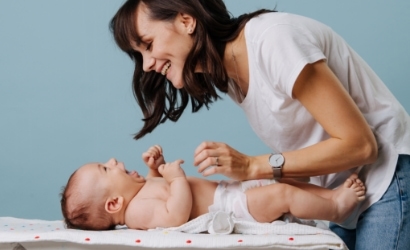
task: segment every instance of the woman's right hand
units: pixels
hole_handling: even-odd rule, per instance
[[[255,179],[254,172],[251,167],[252,157],[246,155],[239,152],[228,145],[224,143],[214,142],[204,142],[199,145],[195,151],[194,160],[194,165],[198,167],[198,172],[204,176],[208,176],[216,174],[221,174],[231,179],[238,180],[244,180]]]
[[[158,170],[158,167],[163,164],[165,164],[165,163],[161,146],[157,145],[153,145],[155,146],[150,147],[147,151],[142,154],[142,158],[145,164],[152,170]]]

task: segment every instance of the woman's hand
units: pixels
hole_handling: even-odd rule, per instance
[[[147,151],[142,154],[142,158],[144,162],[150,169],[151,170],[157,171],[159,166],[165,163],[161,146],[157,145],[153,145],[155,146],[150,147]]]
[[[232,179],[241,180],[254,179],[255,177],[252,170],[251,164],[252,158],[235,150],[228,145],[224,143],[212,142],[204,142],[199,145],[195,151],[194,160],[194,165],[198,167],[198,172],[204,176],[208,176],[216,174],[221,174]]]

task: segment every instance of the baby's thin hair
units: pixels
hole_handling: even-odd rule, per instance
[[[76,175],[77,171],[75,171],[70,177],[67,183],[67,185],[62,187],[60,195],[62,200],[60,200],[62,212],[64,218],[64,222],[67,228],[71,229],[92,230],[114,230],[116,225],[112,223],[112,221],[110,217],[105,210],[104,205],[105,201],[102,199],[96,203],[91,198],[87,199],[81,199],[77,185],[77,180]]]

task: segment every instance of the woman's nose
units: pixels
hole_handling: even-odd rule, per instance
[[[143,71],[146,72],[152,71],[154,68],[155,62],[155,58],[154,58],[150,56],[147,56],[143,58]]]

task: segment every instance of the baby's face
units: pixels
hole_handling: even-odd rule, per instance
[[[130,171],[126,170],[123,163],[113,158],[105,163],[90,163],[80,167],[77,172],[82,180],[83,181],[79,181],[84,184],[84,190],[103,189],[107,190],[111,193],[115,193],[117,195],[121,195],[125,192],[129,191],[133,186],[137,184],[144,183],[145,181],[144,177],[140,176],[137,171]]]

